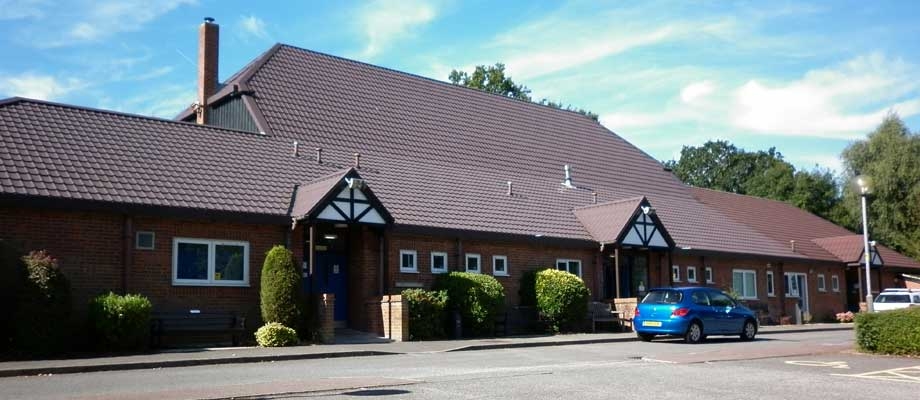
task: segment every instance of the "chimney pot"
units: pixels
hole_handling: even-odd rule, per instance
[[[597,198],[598,196],[596,192],[593,192],[592,195],[593,204],[597,204]]]
[[[571,169],[569,165],[564,165],[564,182],[562,183],[565,187],[570,188],[574,188],[573,184],[572,183],[571,173]]]
[[[316,154],[316,158],[317,164],[322,164],[322,148],[317,147],[316,149],[315,147]]]
[[[299,157],[299,145],[298,141],[294,141],[293,144],[293,157]]]
[[[361,156],[360,153],[354,153],[354,167],[355,169],[359,169],[361,168],[360,161]]]
[[[212,23],[216,20],[214,18],[210,17],[204,17],[204,22],[207,23]]]
[[[215,23],[213,18],[207,17],[201,25],[199,29],[198,74],[198,111],[196,121],[199,124],[205,124],[209,121],[207,115],[209,106],[208,101],[210,97],[216,93],[218,84],[219,25]]]

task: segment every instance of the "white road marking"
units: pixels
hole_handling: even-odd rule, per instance
[[[920,366],[916,366],[912,367],[907,367],[876,371],[859,374],[833,374],[831,375],[868,379],[916,383],[920,383]]]
[[[826,367],[838,369],[848,369],[850,368],[845,361],[828,361],[830,362],[818,361],[807,360],[805,361],[785,361],[786,364],[815,367]]]

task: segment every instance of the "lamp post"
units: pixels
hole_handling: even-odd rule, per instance
[[[861,208],[863,231],[864,253],[866,280],[865,280],[867,312],[873,312],[873,300],[871,290],[871,276],[870,272],[871,264],[871,255],[869,245],[867,219],[867,196],[870,191],[870,180],[865,176],[856,176],[855,181],[859,191],[861,199]]]

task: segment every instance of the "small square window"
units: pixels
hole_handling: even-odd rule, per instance
[[[681,281],[681,277],[680,268],[678,265],[673,265],[672,268],[672,281],[675,282],[679,282]]]
[[[767,295],[773,297],[771,296],[775,296],[774,281],[774,275],[772,271],[768,271],[766,272],[767,286]]]
[[[557,259],[556,262],[558,270],[566,271],[574,275],[581,277],[581,260],[561,259]]]
[[[508,261],[506,256],[496,255],[498,256],[493,256],[493,275],[500,276],[509,276],[508,267]]]
[[[153,250],[155,247],[155,233],[148,231],[136,231],[136,249],[147,250]]]
[[[400,272],[405,273],[417,273],[417,252],[414,250],[400,250]]]
[[[696,267],[692,266],[688,266],[687,269],[687,281],[693,283],[697,282],[696,271]]]
[[[817,287],[818,291],[822,292],[826,292],[826,284],[825,275],[821,274],[820,273],[817,277]]]
[[[709,284],[714,283],[713,276],[713,272],[712,267],[706,267],[705,270],[705,282]]]
[[[481,261],[480,263],[481,258],[479,254],[466,253],[466,272],[475,273],[481,273]]]
[[[446,252],[431,252],[431,272],[436,274],[448,272],[448,257]]]
[[[837,292],[839,292],[840,289],[839,284],[839,279],[837,275],[832,275],[831,281],[831,285],[832,291]]]

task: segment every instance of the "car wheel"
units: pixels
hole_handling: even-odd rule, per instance
[[[753,320],[746,320],[742,332],[740,336],[742,340],[749,341],[754,339],[757,332],[757,327]]]
[[[637,335],[639,338],[641,340],[645,342],[649,342],[653,340],[656,335],[652,334],[637,333]]]
[[[698,322],[695,321],[690,324],[684,337],[685,341],[692,344],[700,343],[704,338],[703,329],[702,325]]]

